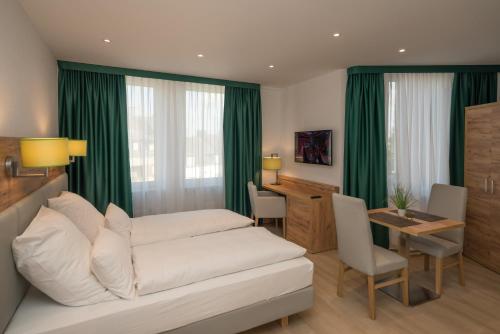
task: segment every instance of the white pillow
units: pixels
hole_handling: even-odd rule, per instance
[[[104,225],[105,218],[93,205],[82,197],[74,193],[63,191],[59,197],[48,199],[49,207],[63,214],[70,219],[83,234],[93,243],[99,232],[99,227]]]
[[[101,227],[93,246],[91,258],[91,267],[92,271],[104,287],[116,295],[126,299],[131,299],[135,297],[135,278],[134,269],[132,264],[131,249],[128,243],[121,237],[112,231]]]
[[[88,240],[67,217],[53,210],[42,206],[37,215],[22,235],[16,237],[12,244],[14,259],[20,273],[34,286],[59,303],[70,306],[76,306],[93,304],[118,298],[103,287],[91,272],[90,267],[90,261],[91,245]]]
[[[105,227],[109,229],[122,237],[126,240],[128,245],[130,245],[131,233],[132,228],[132,224],[130,219],[126,212],[119,207],[112,203],[110,203],[107,208],[105,215]]]

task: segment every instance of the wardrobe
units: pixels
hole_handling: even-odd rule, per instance
[[[468,190],[468,196],[464,248],[464,254],[468,257],[496,272],[500,273],[500,103],[492,103],[465,108],[465,132],[464,183]]]

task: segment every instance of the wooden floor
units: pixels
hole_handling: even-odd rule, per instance
[[[377,319],[373,321],[368,318],[366,279],[359,273],[352,271],[346,272],[343,298],[336,297],[337,256],[335,251],[307,255],[315,264],[314,278],[315,298],[314,307],[307,311],[289,317],[289,326],[283,330],[277,321],[256,328],[246,332],[247,334],[282,333],[312,334],[329,333],[436,333],[440,334],[451,333],[500,333],[500,275],[490,271],[469,259],[465,259],[465,269],[466,287],[458,286],[457,269],[445,269],[443,284],[444,293],[441,298],[415,307],[406,307],[379,291],[376,292],[377,304]],[[423,272],[423,256],[413,256],[410,262],[410,278],[429,288],[433,287],[433,271]]]

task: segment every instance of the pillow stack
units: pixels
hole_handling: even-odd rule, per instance
[[[58,211],[70,219],[76,226],[88,239],[92,244],[99,233],[99,227],[104,226],[105,218],[93,205],[82,197],[74,193],[63,191],[59,197],[53,198],[48,200],[49,208]]]
[[[13,254],[19,272],[33,285],[59,303],[70,306],[78,306],[98,303],[103,301],[112,300],[117,298],[103,287],[91,272],[90,267],[90,254],[92,247],[89,241],[66,216],[53,210],[42,206],[39,212],[23,234],[17,237],[13,242]]]
[[[48,200],[50,208],[42,207],[25,232],[13,241],[14,260],[20,273],[34,286],[59,303],[70,306],[87,305],[120,298],[131,299],[135,297],[135,277],[131,258],[130,239],[131,222],[127,214],[114,204],[110,204],[104,217],[94,206],[79,195],[69,192],[63,192],[59,197]]]

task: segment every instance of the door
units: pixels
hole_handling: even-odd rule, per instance
[[[465,153],[464,170],[465,186],[468,190],[467,212],[466,221],[464,245],[464,253],[469,257],[477,261],[486,265],[490,261],[489,248],[489,232],[491,195],[489,191],[490,183],[490,170],[492,159],[491,145],[492,139],[492,127],[490,122],[491,114],[491,108],[481,108],[476,107],[466,109],[465,128]]]
[[[490,269],[500,272],[500,187],[500,104],[496,104],[495,106],[491,107],[490,122],[492,130],[491,133],[491,161],[489,187],[489,191],[491,195],[490,206],[489,229],[489,238],[488,242],[489,246],[489,253]]]

